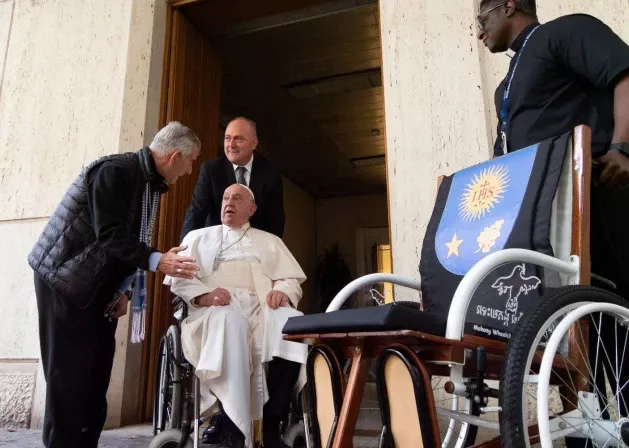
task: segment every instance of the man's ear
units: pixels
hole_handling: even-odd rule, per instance
[[[254,202],[251,207],[249,217],[250,215],[250,217],[254,215],[257,209],[257,206]]]
[[[173,152],[168,156],[168,164],[173,165],[178,162],[181,157],[183,156],[181,152],[181,150],[177,150]]]
[[[513,0],[509,0],[503,6],[506,17],[510,18],[511,17],[515,14],[516,10],[515,2]]]
[[[255,139],[254,137],[253,144],[253,149],[255,150],[257,147],[259,142],[257,136]]]

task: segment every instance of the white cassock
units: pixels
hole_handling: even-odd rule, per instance
[[[288,318],[303,314],[295,309],[302,295],[301,284],[307,277],[281,239],[272,234],[245,225],[241,228],[232,228],[222,225],[191,231],[181,243],[188,248],[179,255],[195,257],[200,270],[195,278],[191,280],[167,277],[164,283],[170,285],[173,293],[181,297],[190,305],[190,300],[220,287],[229,291],[231,300],[228,306],[189,307],[189,315],[182,323],[182,346],[185,357],[195,368],[196,374],[201,381],[201,412],[207,412],[219,398],[225,412],[245,436],[245,446],[252,446],[252,420],[261,419],[264,404],[268,399],[265,371],[267,364],[274,356],[303,364],[297,386],[300,390],[305,382],[306,345],[283,340],[282,329]],[[272,290],[285,292],[294,307],[286,306],[273,310],[266,304],[266,296]]]

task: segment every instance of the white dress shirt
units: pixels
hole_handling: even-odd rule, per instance
[[[223,245],[222,252],[216,255],[218,263],[230,261],[244,261],[252,263],[261,263],[260,255],[253,241],[246,235],[243,236],[250,226],[248,222],[240,228],[233,228],[223,225]]]
[[[244,175],[246,184],[246,186],[249,186],[251,177],[251,173],[253,160],[253,153],[248,163],[244,165],[245,171]],[[236,170],[240,165],[233,164],[234,172],[235,173],[237,179],[237,175]]]

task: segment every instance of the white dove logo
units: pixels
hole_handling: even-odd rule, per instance
[[[502,322],[506,327],[509,323],[509,319],[514,324],[518,322],[523,313],[517,314],[518,310],[518,299],[522,294],[526,295],[531,291],[537,289],[541,283],[541,280],[535,276],[526,277],[525,274],[526,273],[525,264],[520,265],[516,265],[510,275],[498,278],[492,285],[492,288],[497,289],[499,296],[509,293],[509,297],[506,303],[505,312],[506,320]],[[517,287],[517,293],[513,293],[514,287]],[[516,273],[520,274],[516,277]]]

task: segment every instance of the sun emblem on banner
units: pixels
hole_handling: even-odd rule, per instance
[[[468,184],[463,193],[459,207],[459,216],[465,221],[472,221],[480,218],[490,211],[494,206],[500,202],[506,190],[510,179],[507,167],[502,165],[494,165],[485,169],[479,174],[474,176],[474,179]]]

